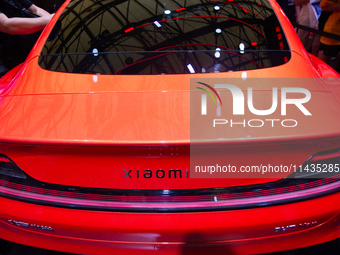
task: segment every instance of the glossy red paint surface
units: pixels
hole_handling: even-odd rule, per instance
[[[242,72],[182,75],[146,75],[102,75],[59,73],[45,70],[38,66],[38,57],[56,16],[46,29],[25,63],[8,73],[0,82],[0,153],[7,156],[32,177],[42,182],[64,185],[107,189],[168,190],[231,187],[269,182],[286,177],[286,173],[274,178],[208,179],[185,178],[177,179],[154,179],[124,178],[123,169],[190,169],[190,78],[213,79],[242,78]],[[23,244],[60,251],[89,254],[157,254],[182,254],[186,252],[198,254],[241,254],[264,253],[304,247],[332,240],[339,237],[340,212],[339,193],[299,202],[240,210],[175,213],[138,213],[69,209],[17,201],[0,196],[0,238]],[[269,128],[264,128],[253,133],[249,127],[228,135],[228,143],[214,141],[197,141],[206,145],[223,147],[223,152],[205,155],[209,160],[227,155],[234,166],[246,161],[255,165],[267,162],[274,164],[301,164],[317,152],[340,148],[340,92],[339,75],[318,59],[306,53],[294,30],[275,1],[271,1],[280,20],[292,51],[292,58],[284,65],[259,70],[245,71],[248,78],[312,78],[321,82],[300,85],[312,93],[312,101],[305,105],[315,118],[306,120],[296,109],[290,116],[305,123],[293,130],[283,128],[274,132]],[[271,87],[264,85],[255,89],[261,97],[267,97]],[[321,78],[334,78],[326,83]],[[250,133],[253,139],[244,139]],[[53,231],[41,229],[49,226]],[[285,87],[294,86],[286,83]]]
[[[1,199],[1,203],[4,207],[0,216],[2,233],[6,239],[30,245],[34,244],[39,247],[77,253],[92,254],[111,254],[116,251],[122,254],[130,254],[139,250],[149,254],[157,253],[172,254],[181,254],[184,250],[204,254],[212,250],[219,253],[227,251],[231,254],[248,254],[269,252],[303,247],[337,238],[339,229],[339,206],[333,202],[339,199],[339,194],[329,196],[301,203],[256,209],[204,213],[152,214],[114,213],[83,211],[62,209],[40,206],[38,211],[35,205]],[[14,218],[18,221],[50,226],[55,230],[50,233],[45,231],[13,226],[7,221]],[[294,225],[316,222],[318,223],[310,226],[303,226],[278,232],[274,232],[275,227]],[[158,245],[162,247],[161,251],[157,251]],[[313,210],[306,210],[302,208],[313,208]]]

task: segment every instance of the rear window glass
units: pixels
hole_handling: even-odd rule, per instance
[[[171,74],[223,72],[266,68],[281,65],[289,61],[290,53],[287,41],[273,9],[267,0],[236,1],[190,0],[177,1],[171,0],[154,1],[150,0],[73,0],[63,12],[42,51],[39,60],[40,66],[45,69],[62,72],[101,74]]]

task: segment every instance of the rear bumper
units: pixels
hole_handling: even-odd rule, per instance
[[[0,198],[0,238],[10,241],[41,248],[75,253],[90,254],[130,254],[134,252],[138,254],[142,251],[146,254],[181,254],[187,251],[196,254],[204,254],[214,251],[225,254],[244,254],[265,253],[298,248],[322,243],[338,238],[340,234],[340,204],[335,201],[340,201],[340,192],[323,197],[291,204],[250,209],[211,212],[191,213],[140,213],[106,212],[68,209],[31,204],[8,199]]]

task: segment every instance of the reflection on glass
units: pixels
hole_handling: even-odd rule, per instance
[[[145,1],[73,0],[59,19],[63,27],[55,39],[46,43],[39,60],[41,67],[46,69],[63,72],[113,74],[173,74],[199,72],[221,72],[257,69],[280,65],[289,61],[290,53],[287,42],[280,25],[270,5],[267,0],[233,1],[194,0],[180,1],[165,0],[161,2],[155,1]]]

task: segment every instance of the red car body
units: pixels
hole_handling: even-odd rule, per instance
[[[245,187],[272,183],[286,177],[287,173],[268,178],[189,178],[190,162],[201,156],[190,156],[190,145],[194,143],[204,146],[223,147],[220,153],[208,154],[201,157],[216,158],[227,156],[231,163],[237,165],[246,162],[250,164],[274,163],[301,165],[313,156],[316,161],[330,158],[338,160],[340,144],[340,87],[338,74],[324,63],[306,52],[289,21],[275,1],[270,1],[288,40],[291,56],[290,60],[281,65],[261,69],[229,72],[162,75],[104,75],[71,73],[46,70],[39,66],[39,56],[53,26],[65,7],[61,8],[44,31],[26,61],[3,77],[0,84],[0,162],[14,171],[12,177],[25,173],[43,186],[30,185],[4,178],[0,179],[0,239],[46,249],[83,254],[200,254],[258,254],[305,247],[333,240],[339,237],[340,223],[339,185],[337,181],[323,183],[288,191],[256,195],[255,188],[238,200],[235,192],[235,197],[223,199],[224,193],[205,194],[204,190]],[[306,119],[297,108],[290,111],[290,118],[304,123],[293,130],[282,128],[274,132],[270,125],[252,132],[250,127],[224,134],[229,138],[224,141],[210,140],[192,141],[190,126],[193,122],[190,105],[190,79],[210,79],[242,78],[245,72],[248,78],[316,79],[331,78],[330,82],[312,83],[299,85],[311,92],[312,100],[305,105],[314,117]],[[271,86],[263,84],[256,91],[271,91]],[[175,178],[175,172],[169,171],[181,169],[181,178]],[[207,133],[214,133],[212,128],[202,123]],[[187,192],[177,196],[182,190]],[[203,192],[202,196],[193,192]]]

